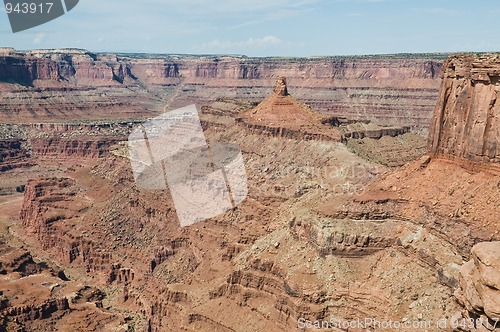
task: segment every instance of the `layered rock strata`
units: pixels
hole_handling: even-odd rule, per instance
[[[498,101],[500,96],[500,60],[497,55],[486,55],[482,56],[467,55],[450,57],[445,66],[444,76],[438,101],[430,130],[430,150],[433,155],[455,159],[459,158],[470,162],[486,164],[498,171],[500,160],[498,143],[500,139],[500,105]]]
[[[277,80],[273,93],[253,109],[245,113],[240,117],[236,119],[236,122],[243,125],[247,128],[262,133],[280,137],[310,140],[323,140],[340,141],[340,133],[334,128],[323,123],[321,114],[305,104],[300,102],[288,93],[286,78],[281,75]]]
[[[0,121],[8,122],[69,120],[88,119],[147,117],[160,110],[150,100],[160,101],[171,108],[192,103],[204,104],[217,98],[239,98],[258,102],[268,95],[278,76],[287,76],[296,96],[316,109],[329,114],[358,119],[371,119],[382,124],[419,126],[426,127],[432,115],[439,86],[442,67],[442,55],[348,57],[288,59],[273,58],[257,59],[242,57],[148,56],[97,54],[81,50],[63,50],[20,52],[10,50],[0,55],[0,92]]]
[[[499,328],[498,277],[500,269],[497,259],[500,222],[500,166],[497,149],[500,138],[498,105],[500,56],[493,54],[483,55],[454,55],[446,62],[441,90],[430,129],[429,146],[430,154],[399,169],[381,176],[364,188],[363,192],[351,199],[336,198],[318,209],[326,215],[338,218],[386,220],[393,218],[422,225],[429,234],[449,241],[454,247],[453,251],[469,261],[461,266],[450,264],[447,272],[436,265],[436,274],[441,282],[454,291],[463,307],[463,312],[452,316],[458,329],[466,331],[487,331]]]

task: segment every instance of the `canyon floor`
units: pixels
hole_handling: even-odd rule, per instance
[[[496,276],[498,257],[473,248],[476,243],[500,241],[500,181],[495,167],[467,167],[462,162],[429,153],[426,132],[400,125],[385,126],[370,120],[326,118],[301,104],[277,87],[268,100],[256,107],[254,100],[223,98],[202,104],[200,118],[208,143],[231,142],[242,150],[248,182],[248,197],[237,207],[217,217],[181,229],[169,190],[141,190],[134,181],[127,146],[127,135],[142,119],[1,124],[0,201],[0,331],[294,331],[317,330],[336,331],[400,331],[403,323],[410,331],[494,331],[499,299],[493,285],[478,296],[483,303],[469,306],[471,288],[465,289],[462,266],[473,258],[491,268]],[[476,317],[487,323],[483,330],[468,323]],[[335,322],[324,329],[314,325],[318,321]],[[156,109],[147,116],[162,114]],[[304,119],[290,125],[291,119]]]

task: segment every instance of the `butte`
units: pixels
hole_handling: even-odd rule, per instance
[[[309,106],[299,101],[288,93],[288,89],[286,81],[286,77],[280,76],[278,78],[272,94],[253,109],[242,114],[237,120],[237,122],[254,131],[280,137],[310,140],[317,140],[340,141],[341,135],[335,128],[329,125],[322,114],[314,110]]]

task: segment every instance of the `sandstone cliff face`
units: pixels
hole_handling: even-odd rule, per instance
[[[93,159],[108,156],[115,144],[125,141],[136,121],[131,120],[123,122],[98,122],[98,121],[83,123],[35,123],[15,126],[15,130],[8,129],[9,125],[0,127],[0,136],[8,137],[8,139],[0,139],[0,171],[6,171],[17,168],[32,166],[37,157],[59,157],[89,158]]]
[[[97,248],[92,240],[83,238],[81,233],[76,235],[70,232],[78,223],[77,219],[81,216],[82,211],[88,208],[88,204],[82,203],[84,198],[74,180],[67,178],[46,178],[48,179],[30,180],[26,187],[22,208],[20,212],[20,219],[27,232],[36,237],[42,248],[50,251],[57,256],[60,261],[66,264],[76,263],[85,266],[86,272],[102,272],[111,274],[106,278],[111,282],[115,280],[128,280],[131,276],[131,272],[112,266],[112,253]]]
[[[159,84],[170,83],[169,79],[184,78],[189,83],[201,83],[210,85],[237,80],[248,81],[240,83],[244,86],[272,85],[276,78],[281,75],[286,76],[295,81],[298,86],[311,87],[311,82],[322,87],[326,84],[337,87],[368,86],[409,88],[406,83],[412,81],[416,83],[411,88],[436,88],[442,68],[442,63],[438,60],[414,58],[355,58],[324,58],[282,59],[278,58],[256,59],[241,57],[179,57],[133,58],[108,54],[95,54],[85,51],[62,50],[57,52],[43,51],[0,54],[0,81],[28,85],[36,85],[42,81],[51,81],[53,85],[57,85],[58,81],[72,81],[81,86],[89,84],[93,86],[100,81],[106,81],[110,84],[120,83],[127,78],[138,79],[146,83]],[[353,84],[350,80],[358,80],[357,84]],[[370,86],[362,83],[372,81]],[[300,84],[299,80],[309,80]],[[216,79],[209,82],[205,79]]]
[[[494,163],[500,163],[498,142],[500,138],[500,104],[498,100],[500,93],[500,58],[496,55],[477,56],[473,55],[453,56],[446,63],[444,71],[444,77],[430,132],[430,148],[432,154],[448,157],[465,159],[473,162]]]
[[[125,139],[116,138],[86,139],[83,137],[80,138],[70,139],[50,138],[32,139],[31,143],[34,155],[38,156],[55,157],[68,157],[91,158],[98,158],[109,155],[109,150],[112,145],[124,140]]]
[[[0,171],[2,172],[16,168],[23,167],[27,167],[33,165],[29,161],[30,154],[25,147],[27,142],[15,139],[10,139],[8,140],[0,140]]]
[[[63,85],[63,83],[73,83],[82,86],[110,85],[119,83],[118,80],[126,77],[127,71],[104,58],[99,58],[90,52],[81,52],[55,53],[43,53],[39,52],[25,53],[17,53],[0,56],[0,81],[11,83],[16,83],[27,86],[47,86],[58,87]]]
[[[308,106],[302,103],[289,94],[285,77],[281,76],[277,81],[272,94],[255,108],[244,113],[236,121],[254,132],[280,137],[297,138],[307,140],[329,140],[340,141],[340,135],[336,129],[327,125],[323,122],[319,113],[314,111]]]
[[[14,317],[18,320],[25,321],[31,321],[35,320],[44,319],[50,316],[53,312],[68,310],[69,308],[69,304],[67,299],[58,299],[54,300],[50,300],[42,304],[37,306],[33,305],[17,307],[11,307],[6,309],[2,314],[8,317]]]
[[[500,327],[500,242],[484,242],[473,247],[472,252],[472,260],[465,264],[461,267],[460,288],[457,294],[458,299],[466,308],[470,312],[479,316],[484,316],[496,322],[499,329]]]
[[[439,86],[442,63],[437,56],[425,58],[377,57],[283,59],[277,58],[256,59],[243,57],[189,57],[167,56],[152,58],[139,58],[129,55],[94,54],[86,51],[60,50],[21,53],[12,51],[0,55],[0,90],[7,94],[0,96],[0,121],[21,122],[31,119],[53,121],[59,117],[72,120],[101,118],[105,117],[132,118],[156,110],[158,104],[147,105],[143,100],[155,100],[161,104],[173,107],[194,103],[204,104],[217,98],[239,98],[259,102],[268,95],[278,76],[287,76],[296,97],[320,111],[351,118],[376,120],[384,124],[427,126],[432,115]],[[66,93],[69,88],[72,92],[71,97]]]
[[[447,272],[448,276],[440,280],[456,290],[455,295],[463,307],[463,312],[455,316],[463,331],[496,331],[500,326],[500,277],[499,245],[500,213],[499,180],[500,168],[497,144],[500,140],[500,129],[498,96],[500,91],[500,58],[496,55],[463,55],[453,56],[446,62],[441,90],[431,127],[429,141],[430,155],[400,169],[382,176],[365,188],[365,192],[354,200],[347,203],[350,216],[364,214],[379,216],[384,213],[422,223],[429,232],[436,234],[454,244],[454,251],[464,257],[471,257],[470,261],[462,265],[458,271],[456,264]],[[446,275],[438,269],[438,276]]]

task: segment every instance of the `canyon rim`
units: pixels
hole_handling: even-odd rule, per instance
[[[186,56],[95,53],[76,49],[21,51],[5,48],[0,53],[0,331],[367,331],[500,331],[500,171],[498,151],[500,136],[500,54],[362,56],[298,58],[253,58],[237,56]],[[237,206],[211,219],[181,228],[170,189],[143,189],[134,182],[127,143],[130,133],[150,119],[193,103],[200,105],[199,121],[209,147],[223,141],[239,147],[246,169],[248,196]]]

